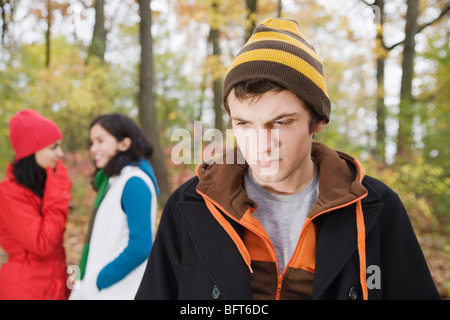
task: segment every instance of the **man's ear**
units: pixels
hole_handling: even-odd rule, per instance
[[[318,122],[315,127],[313,131],[314,132],[319,132],[323,129],[326,124],[325,120],[322,120]]]
[[[132,142],[130,138],[128,137],[127,137],[123,139],[123,140],[118,143],[118,150],[122,152],[123,152],[127,151],[130,147]]]

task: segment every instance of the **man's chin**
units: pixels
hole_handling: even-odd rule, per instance
[[[271,183],[277,182],[280,178],[279,175],[280,171],[278,165],[266,166],[259,166],[255,165],[257,166],[251,166],[253,176],[262,182]]]

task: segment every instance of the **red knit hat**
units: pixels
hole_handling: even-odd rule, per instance
[[[19,160],[29,156],[55,142],[62,139],[62,134],[58,126],[52,121],[42,116],[34,110],[22,110],[15,114],[11,119],[9,123],[11,145],[14,150],[16,155],[15,160]]]

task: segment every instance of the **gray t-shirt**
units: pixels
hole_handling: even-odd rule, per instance
[[[253,212],[253,216],[260,222],[269,236],[274,247],[278,263],[279,273],[282,274],[292,255],[298,242],[301,230],[304,223],[309,212],[316,201],[319,191],[319,172],[317,169],[314,177],[308,186],[297,194],[289,195],[280,195],[274,194],[266,190],[253,179],[250,168],[249,168],[244,177],[244,183],[245,189],[249,197],[257,203],[257,209]]]

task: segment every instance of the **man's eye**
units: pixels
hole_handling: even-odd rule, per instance
[[[275,124],[279,126],[285,126],[290,124],[291,123],[293,122],[288,120],[287,121],[283,121],[279,120],[280,121],[276,121]]]

